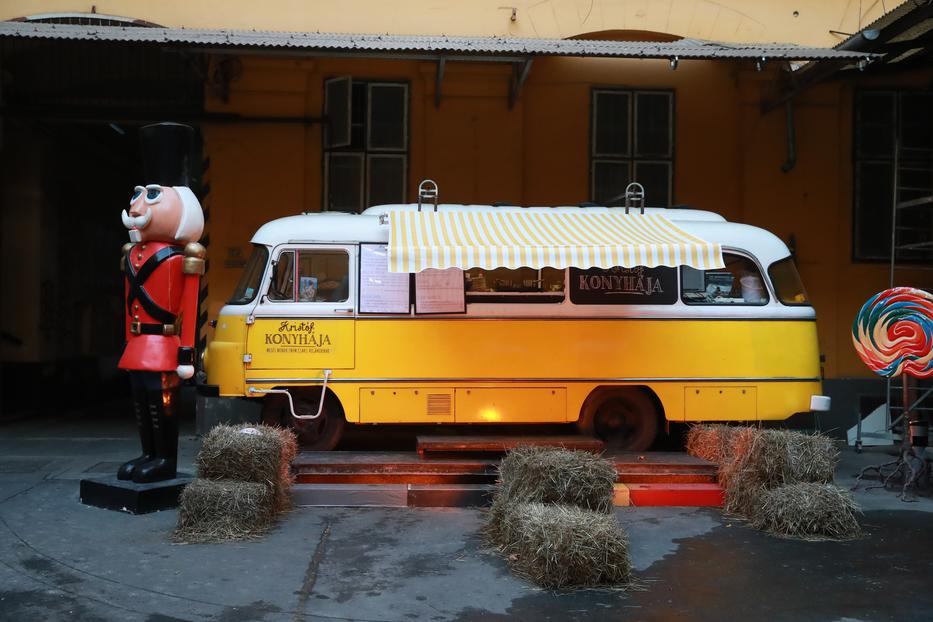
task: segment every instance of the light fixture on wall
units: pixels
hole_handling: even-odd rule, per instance
[[[670,59],[670,69],[672,70],[676,70],[678,66],[679,62],[679,58],[678,56],[674,56],[674,57]]]
[[[765,65],[767,61],[767,57],[761,56],[756,62],[756,70],[760,72],[763,70]]]

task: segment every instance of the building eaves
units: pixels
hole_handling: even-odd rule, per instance
[[[659,59],[734,60],[748,59],[855,62],[872,56],[859,52],[829,48],[805,47],[789,44],[745,44],[686,39],[669,42],[661,42],[495,37],[475,37],[423,36],[257,31],[214,29],[146,28],[38,23],[12,21],[0,23],[0,38],[143,43],[169,45],[182,45],[210,49],[277,50],[285,54],[350,53],[378,55],[396,53],[434,55],[453,54],[469,56],[557,56]]]

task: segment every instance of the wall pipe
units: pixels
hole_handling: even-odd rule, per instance
[[[797,151],[795,129],[795,119],[792,99],[788,99],[785,103],[786,119],[787,160],[781,166],[782,172],[787,173],[795,168],[797,160]]]

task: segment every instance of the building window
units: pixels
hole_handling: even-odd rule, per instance
[[[325,211],[359,212],[369,206],[390,203],[401,203],[405,201],[408,157],[408,85],[403,83],[369,82],[353,80],[347,77],[328,80],[325,84],[325,115],[328,119],[324,134],[324,186],[323,207]]]
[[[644,186],[646,193],[645,205],[666,207],[671,204],[673,190],[673,104],[674,96],[672,91],[651,91],[608,89],[594,89],[592,93],[590,175],[590,194],[593,201],[606,205],[620,205],[624,203],[625,188],[631,182],[637,182]]]
[[[853,175],[854,183],[853,256],[855,260],[886,260],[890,258],[892,217],[896,177],[897,181],[897,200],[901,202],[933,194],[933,103],[933,91],[887,91],[865,90],[855,93],[854,106]],[[929,246],[915,246],[933,240],[933,209],[905,209],[898,212],[897,239],[899,261],[928,261],[933,259],[933,249]]]

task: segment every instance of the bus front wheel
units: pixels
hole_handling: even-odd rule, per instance
[[[329,392],[325,397],[321,414],[317,419],[305,420],[292,418],[287,399],[284,395],[269,394],[264,399],[262,411],[262,420],[264,424],[288,428],[295,432],[300,450],[310,451],[328,451],[334,449],[341,438],[345,425],[345,417],[339,401]],[[296,415],[313,415],[318,411],[321,390],[304,390],[296,389],[291,391]]]
[[[601,390],[590,396],[585,403],[578,427],[582,433],[594,436],[602,440],[607,450],[626,451],[645,451],[652,445],[659,431],[659,413],[654,401],[647,391],[636,388]]]

